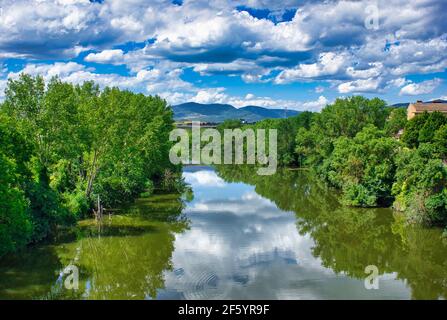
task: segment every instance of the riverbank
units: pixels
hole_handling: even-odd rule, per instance
[[[352,208],[342,205],[331,189],[308,172],[301,170],[280,170],[273,176],[258,176],[230,167],[225,170],[214,170],[208,167],[184,168],[183,177],[191,186],[194,196],[189,203],[171,194],[156,195],[141,199],[118,214],[106,217],[100,225],[91,219],[80,222],[77,229],[52,243],[38,245],[0,261],[0,298],[9,299],[209,299],[217,298],[230,299],[435,299],[447,297],[446,279],[447,243],[441,241],[441,230],[406,225],[403,220],[390,209],[376,208]],[[65,275],[60,272],[69,265],[76,265],[79,271],[79,290],[71,291],[64,288]],[[365,268],[374,264],[379,270],[380,290],[366,290],[364,286]]]

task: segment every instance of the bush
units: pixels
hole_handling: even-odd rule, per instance
[[[17,182],[16,177],[17,173],[15,163],[0,152],[0,257],[5,254],[16,250],[26,245],[31,238],[33,230],[32,225],[30,220],[28,204],[22,191],[17,188]]]
[[[395,139],[387,137],[384,131],[378,129],[372,125],[367,126],[353,138],[343,137],[338,138],[334,143],[334,149],[331,155],[325,160],[319,170],[322,175],[333,185],[342,189],[344,203],[355,206],[369,207],[386,204],[391,202],[391,190],[395,172],[394,158],[399,148],[399,144]]]
[[[393,186],[392,191],[396,198],[393,206],[397,209],[405,212],[409,220],[427,224],[445,224],[447,221],[447,201],[446,197],[447,175],[447,168],[441,159],[435,157],[437,152],[435,145],[425,143],[420,145],[419,149],[405,149],[400,152],[397,158],[397,162],[396,181]]]

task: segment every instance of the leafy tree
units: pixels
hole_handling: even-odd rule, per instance
[[[32,230],[32,225],[30,220],[28,204],[25,198],[23,191],[18,187],[19,183],[17,180],[17,167],[14,161],[7,158],[3,152],[0,152],[0,256],[13,251],[26,245],[31,238]]]
[[[330,156],[334,148],[334,142],[337,138],[342,137],[352,138],[367,125],[371,124],[380,129],[384,128],[385,122],[388,116],[389,112],[384,101],[376,98],[371,100],[358,96],[342,99],[338,99],[331,105],[326,106],[321,113],[315,114],[312,118],[309,129],[299,129],[295,140],[296,144],[295,150],[301,164],[313,167],[318,171],[324,160]]]
[[[420,128],[418,140],[419,143],[427,143],[432,142],[436,131],[442,126],[446,124],[447,124],[447,117],[445,117],[443,113],[437,112],[432,112],[434,113],[430,113],[425,122],[423,126]]]
[[[171,145],[169,134],[173,126],[172,111],[163,99],[111,88],[101,89],[91,81],[77,86],[52,78],[46,86],[42,78],[21,74],[17,80],[9,79],[5,93],[5,102],[1,105],[0,142],[0,152],[5,173],[2,177],[5,186],[11,186],[2,195],[5,199],[5,212],[28,222],[23,224],[24,236],[18,237],[16,232],[11,241],[20,244],[43,239],[58,225],[73,223],[77,219],[90,213],[99,196],[104,206],[115,206],[130,202],[155,182],[161,183],[165,170],[172,170],[174,179],[179,179],[179,167],[171,164],[168,156]],[[20,247],[10,244],[7,251]],[[6,229],[14,230],[12,225]]]
[[[409,220],[422,223],[431,224],[445,224],[447,221],[447,194],[446,190],[447,182],[447,168],[441,159],[436,159],[437,150],[433,144],[421,144],[418,149],[405,149],[397,156],[397,163],[396,182],[394,183],[392,191],[396,198],[394,206],[397,209],[405,212]]]
[[[33,228],[31,220],[29,204],[26,199],[24,190],[27,171],[25,163],[29,160],[29,145],[24,141],[23,137],[18,131],[12,120],[0,113],[0,257],[4,254],[15,250],[24,246],[31,239]]]
[[[447,124],[446,124],[442,126],[435,132],[433,142],[437,151],[439,157],[443,159],[447,159]]]
[[[385,129],[388,135],[393,135],[398,134],[399,130],[404,129],[407,122],[407,110],[403,108],[396,108],[391,111],[389,116],[386,121],[385,125]]]
[[[315,119],[313,126],[318,128],[325,133],[325,135],[335,138],[342,136],[353,137],[365,126],[369,124],[373,124],[378,128],[383,128],[389,112],[384,101],[376,98],[370,100],[360,96],[355,96],[343,99],[338,99],[331,105],[326,106]]]
[[[236,119],[229,119],[225,120],[217,126],[217,129],[221,131],[222,131],[225,129],[234,129],[242,127],[242,123],[240,120]]]
[[[382,205],[390,202],[391,194],[391,189],[395,172],[394,158],[399,148],[399,143],[394,139],[386,136],[385,132],[376,128],[372,125],[367,126],[353,138],[343,137],[338,138],[334,144],[334,150],[330,157],[325,160],[322,167],[322,172],[331,184],[342,189],[343,193],[343,199],[346,204],[356,206],[373,206]]]
[[[406,123],[404,132],[402,136],[402,141],[406,143],[408,147],[413,148],[418,147],[420,143],[429,143],[433,142],[435,132],[447,123],[447,117],[439,112],[427,113],[429,112],[424,112],[424,113],[415,117]]]

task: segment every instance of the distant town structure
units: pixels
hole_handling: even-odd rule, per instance
[[[183,121],[176,121],[173,125],[177,128],[192,128],[192,120],[185,120]],[[194,121],[199,124],[201,128],[216,128],[219,123],[213,122],[208,122],[198,121]]]
[[[429,112],[429,113],[438,111],[447,115],[447,102],[443,100],[433,100],[435,101],[426,102],[418,101],[415,103],[410,103],[407,109],[407,119],[409,120],[415,117],[416,115],[421,114],[425,112]]]

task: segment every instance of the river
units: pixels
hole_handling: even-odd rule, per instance
[[[42,244],[31,247],[18,254],[6,256],[0,262],[0,299],[445,299],[447,295],[447,241],[442,239],[440,230],[405,225],[401,216],[390,209],[356,209],[343,206],[338,202],[336,194],[306,171],[292,170],[281,170],[272,176],[259,176],[248,168],[223,167],[216,170],[209,167],[186,167],[182,176],[192,186],[193,198],[169,194],[160,194],[138,200],[135,204],[108,217],[99,225],[93,220],[81,221],[78,227]],[[68,266],[75,266],[79,273],[79,284],[77,290],[65,288],[64,283],[71,273],[62,271]],[[378,275],[371,289],[365,288],[365,278],[371,273],[364,273],[367,266],[378,270]]]

